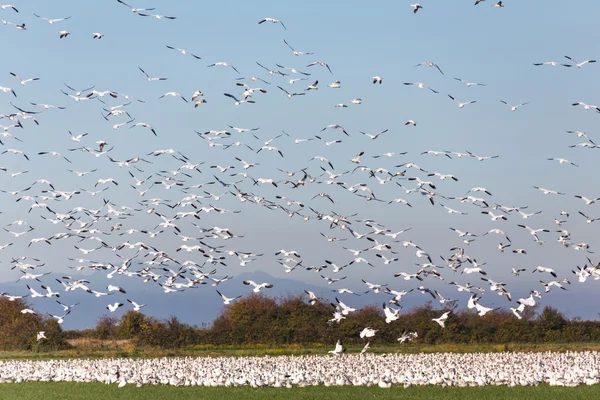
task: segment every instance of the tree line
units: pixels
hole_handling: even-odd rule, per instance
[[[600,321],[569,319],[556,309],[546,306],[539,314],[537,308],[528,308],[520,321],[510,311],[496,310],[481,318],[472,310],[457,308],[455,304],[445,308],[437,308],[430,302],[418,307],[401,311],[401,318],[386,325],[382,306],[369,305],[349,314],[341,323],[331,323],[333,308],[330,303],[319,301],[312,305],[308,304],[305,297],[298,295],[276,298],[267,297],[261,294],[251,294],[225,307],[211,324],[199,326],[183,323],[175,316],[162,320],[130,309],[118,318],[110,315],[101,316],[93,329],[63,331],[55,320],[36,314],[22,314],[21,310],[30,306],[25,300],[0,299],[0,350],[56,350],[69,348],[68,339],[86,338],[108,340],[128,339],[137,346],[159,348],[182,348],[195,345],[235,346],[328,345],[342,337],[346,345],[362,345],[366,341],[358,336],[365,326],[379,331],[371,340],[371,344],[395,344],[403,332],[418,332],[415,342],[422,344],[479,344],[600,342]],[[451,311],[444,330],[432,320],[446,311]],[[45,330],[46,338],[37,342],[36,333]]]

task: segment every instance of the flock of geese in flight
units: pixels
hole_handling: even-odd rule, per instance
[[[589,243],[574,240],[565,226],[576,217],[590,224],[598,220],[589,207],[600,199],[533,186],[542,195],[574,197],[582,201],[580,211],[561,211],[550,224],[540,219],[541,210],[497,204],[496,194],[476,185],[466,193],[453,193],[452,185],[464,177],[429,170],[403,158],[407,152],[368,154],[364,151],[340,157],[335,145],[346,141],[373,140],[392,133],[390,128],[372,134],[333,123],[299,139],[285,132],[263,135],[258,126],[196,131],[198,146],[194,149],[165,148],[119,160],[113,137],[117,130],[145,130],[147,144],[168,132],[139,119],[132,104],[147,107],[157,101],[181,101],[181,107],[210,108],[213,99],[207,98],[200,87],[185,93],[162,90],[155,100],[139,98],[112,88],[77,88],[65,82],[56,89],[56,105],[41,103],[28,88],[37,84],[39,77],[23,77],[11,70],[0,81],[0,102],[13,111],[0,115],[1,164],[14,163],[16,169],[1,166],[4,213],[16,219],[2,227],[7,239],[0,246],[0,253],[25,284],[19,293],[2,293],[9,301],[27,297],[56,303],[57,312],[49,314],[60,323],[76,314],[76,305],[63,300],[70,292],[83,292],[98,299],[110,314],[127,307],[139,312],[144,306],[130,297],[125,283],[98,287],[93,275],[50,277],[49,263],[26,254],[31,249],[65,243],[64,261],[76,272],[104,274],[114,282],[137,279],[168,295],[207,286],[228,305],[245,294],[226,292],[217,286],[236,278],[226,270],[228,265],[268,264],[267,256],[274,256],[285,272],[315,271],[335,294],[330,323],[340,323],[355,310],[352,296],[361,294],[341,285],[350,269],[392,268],[414,255],[417,268],[397,272],[383,283],[360,280],[365,290],[379,295],[387,324],[399,320],[403,297],[411,293],[447,306],[461,299],[482,317],[500,307],[491,306],[493,294],[504,298],[515,317],[521,319],[524,308],[533,307],[551,290],[569,290],[572,278],[583,284],[587,279],[600,279],[600,264],[591,260],[572,271],[573,276],[527,260],[528,268],[512,268],[512,275],[535,274],[537,281],[527,297],[513,298],[508,285],[498,279],[499,273],[471,255],[471,245],[489,235],[497,240],[499,253],[512,253],[526,259],[529,246],[546,245],[554,236],[560,246],[592,256]],[[324,85],[323,80],[332,80],[336,68],[323,61],[302,61],[315,53],[297,50],[284,38],[282,44],[294,54],[297,67],[276,64],[272,69],[256,60],[254,75],[244,76],[237,67],[223,60],[208,64],[205,68],[228,68],[231,72],[230,90],[222,94],[236,105],[258,107],[262,96],[285,96],[290,102],[299,96],[319,96],[319,90],[337,90],[343,85],[338,79]],[[459,222],[462,215],[479,214],[489,217],[490,229],[482,233],[450,228],[458,242],[445,256],[428,253],[425,243],[416,243],[405,237],[410,228],[394,232],[382,222],[356,213],[348,215],[336,210],[348,196],[395,212],[410,212],[416,202],[424,202],[435,212],[454,214]],[[247,222],[240,216],[267,211],[269,220],[286,219],[309,224],[326,245],[341,246],[349,257],[308,264],[295,249],[263,250],[241,249]],[[106,129],[105,136],[65,130],[70,146],[31,153],[31,132],[43,128],[46,113],[76,113],[85,101],[96,107]],[[495,163],[500,154],[481,155],[468,151],[424,150],[419,156]],[[70,188],[62,187],[46,175],[32,182],[29,165],[63,164]],[[320,151],[301,166],[287,171],[287,154],[312,141]],[[159,91],[169,80],[145,66],[132,66],[141,81]],[[26,24],[4,20],[24,15],[15,5],[1,5],[2,23],[26,32]],[[535,67],[554,66],[580,69],[596,62],[592,59],[580,62],[566,55],[563,62],[534,62]],[[114,4],[129,7],[136,16],[175,21],[176,17],[156,14],[154,8],[137,8],[118,0]],[[569,147],[592,149],[600,147],[583,131],[567,131],[582,141]],[[50,18],[35,13],[33,22],[67,27],[72,17]],[[531,238],[512,241],[502,228],[512,223]],[[433,61],[424,61],[413,65],[425,74],[424,67],[446,78],[445,71]],[[166,49],[197,62],[205,57],[165,43]],[[272,283],[244,280],[253,293],[268,292]],[[280,19],[260,18],[256,29],[270,29],[267,23],[278,24],[285,33],[289,29]],[[488,85],[455,77],[446,79],[483,91]],[[421,82],[403,82],[402,86],[426,89],[437,96],[441,92]],[[461,110],[477,102],[446,94]],[[218,152],[222,165],[204,163],[205,152]],[[430,322],[443,330],[451,311],[446,311]],[[360,107],[364,100],[358,96],[350,102],[335,104],[336,108]],[[563,158],[547,157],[548,161],[575,168],[579,164]],[[377,87],[387,84],[380,75],[361,77]],[[449,280],[447,290],[430,289],[428,282]],[[528,105],[527,101],[515,104],[500,100],[512,113]],[[571,105],[598,112],[600,107],[576,101]],[[313,291],[305,290],[310,305],[322,300]],[[377,331],[366,326],[360,335],[368,341]],[[405,342],[418,338],[418,332],[407,332],[398,341]],[[376,196],[384,185],[396,198]],[[214,221],[237,222],[237,226],[209,226]],[[418,129],[417,120],[404,121],[405,129]],[[344,352],[341,340],[331,354],[340,355]],[[69,40],[70,32],[61,28],[59,38]],[[91,39],[102,40],[105,34],[93,31]],[[392,159],[393,168],[375,164]],[[41,237],[35,233],[52,229],[54,233]],[[423,8],[419,3],[411,5],[415,13]],[[262,177],[252,172],[259,169],[269,174]],[[114,201],[124,194],[126,205]],[[168,247],[174,237],[179,241],[176,247]],[[501,0],[492,7],[505,7]],[[20,253],[10,253],[21,244]],[[26,308],[22,314],[37,312]]]

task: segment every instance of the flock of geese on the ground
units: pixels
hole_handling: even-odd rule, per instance
[[[153,385],[222,387],[250,386],[256,388],[269,386],[284,388],[315,386],[370,386],[389,388],[393,385],[402,385],[406,387],[435,385],[461,387],[488,386],[536,386],[541,384],[570,387],[581,385],[594,385],[600,382],[600,355],[596,352],[573,352],[561,353],[546,352],[542,353],[408,354],[350,354],[344,360],[323,356],[233,357],[211,357],[143,359],[58,360],[46,361],[0,361],[0,383],[47,382],[96,382],[108,384],[144,386]]]
[[[374,140],[395,133],[389,128],[372,134],[333,123],[298,138],[286,133],[261,132],[258,127],[197,130],[196,149],[167,148],[118,159],[118,151],[136,153],[137,147],[118,149],[113,143],[117,130],[146,129],[146,142],[170,133],[141,119],[152,116],[134,112],[155,102],[180,99],[182,107],[211,107],[201,88],[190,88],[189,93],[161,92],[169,76],[156,76],[149,66],[129,66],[138,72],[140,81],[162,93],[155,99],[142,99],[111,88],[76,88],[70,83],[57,83],[54,105],[40,102],[29,88],[39,83],[39,77],[23,77],[11,70],[0,81],[0,102],[13,111],[0,116],[0,168],[5,215],[15,219],[1,228],[5,234],[0,245],[5,267],[21,272],[22,292],[1,294],[10,300],[28,297],[56,303],[57,313],[49,314],[60,323],[78,314],[65,298],[67,293],[80,291],[97,298],[110,314],[128,306],[137,312],[145,306],[129,296],[124,278],[138,279],[167,295],[208,286],[229,305],[245,293],[227,293],[217,286],[236,277],[226,271],[228,265],[266,264],[273,252],[285,272],[313,271],[336,293],[330,323],[341,323],[354,309],[352,296],[365,291],[379,294],[387,324],[399,319],[403,297],[412,293],[450,307],[460,296],[482,317],[499,307],[489,307],[491,295],[503,296],[518,319],[527,307],[535,307],[544,292],[569,289],[572,280],[600,279],[600,264],[592,261],[573,269],[571,276],[528,260],[529,268],[512,268],[512,275],[535,274],[537,281],[528,296],[513,299],[507,284],[496,279],[499,273],[486,269],[486,263],[471,256],[470,245],[488,235],[497,240],[497,251],[526,257],[528,248],[556,240],[560,246],[591,255],[589,243],[574,239],[566,227],[574,217],[591,224],[598,219],[591,208],[600,198],[533,186],[539,195],[568,196],[580,199],[580,209],[551,216],[554,222],[540,219],[541,210],[498,204],[497,194],[477,185],[459,195],[451,186],[466,177],[429,170],[414,163],[417,155],[391,151],[372,154],[339,155],[334,146],[345,141]],[[319,95],[319,91],[340,89],[342,82],[330,79],[336,68],[323,61],[303,61],[314,53],[298,50],[283,38],[283,44],[297,59],[295,68],[278,64],[269,68],[257,60],[252,75],[244,76],[237,67],[223,60],[203,66],[231,69],[230,92],[223,93],[237,105],[258,107],[262,96],[298,97]],[[476,213],[490,219],[490,230],[475,233],[449,226],[459,243],[443,256],[428,253],[426,243],[415,243],[404,235],[410,228],[394,232],[383,223],[357,212],[350,215],[335,210],[350,199],[389,208],[390,213],[411,212],[414,203],[425,202],[432,211],[454,214],[458,225],[462,215]],[[260,216],[267,210],[267,219],[286,224],[285,220],[309,223],[323,243],[342,247],[347,256],[334,261],[328,259],[309,265],[297,249],[247,250],[241,240],[247,227],[243,216],[253,212]],[[63,148],[31,152],[32,135],[44,126],[46,113],[62,113],[65,120],[84,103],[92,104],[103,117],[94,122],[107,128],[104,136],[67,130],[54,143],[71,143]],[[26,253],[46,245],[49,252],[60,242],[65,244],[64,260],[75,273],[94,271],[113,280],[114,284],[98,287],[93,275],[50,278],[51,265]],[[350,269],[392,268],[412,253],[418,262],[417,269],[404,267],[383,283],[361,279],[359,292],[342,286]],[[420,158],[439,157],[455,162],[497,162],[498,154],[481,155],[470,151],[423,150]],[[42,166],[63,164],[69,185],[54,183],[51,175],[34,179],[32,165]],[[300,166],[287,168],[286,155],[309,143],[320,149]],[[25,14],[13,5],[0,5],[1,23],[26,31],[25,23],[5,21]],[[116,0],[115,13],[127,5],[136,17],[173,20],[177,17],[155,14],[153,8],[135,8]],[[553,66],[580,69],[596,62],[592,59],[580,62],[567,55],[563,62],[534,62],[534,67]],[[50,18],[33,13],[32,23],[67,26],[72,17]],[[166,43],[166,56],[179,54],[197,63],[205,57]],[[570,130],[581,142],[569,147],[595,149],[599,147],[584,131]],[[262,23],[280,24],[284,33],[289,28],[279,19],[261,18],[246,29],[270,29]],[[274,287],[270,282],[243,281],[255,294]],[[392,368],[389,357],[374,356],[363,359],[380,368]],[[510,223],[526,234],[513,242],[503,228]],[[433,61],[415,63],[445,77],[445,71]],[[423,88],[437,95],[441,92],[421,82],[402,82],[400,86]],[[445,279],[450,276],[447,290],[431,289],[427,282]],[[458,78],[443,78],[470,88],[487,85]],[[349,102],[336,104],[336,108],[360,107],[364,100],[357,96]],[[219,152],[220,165],[204,163],[206,152]],[[475,100],[464,101],[448,93],[459,109],[473,106]],[[450,308],[431,322],[444,329]],[[579,165],[562,157],[546,158],[569,168]],[[382,76],[361,77],[377,86],[386,84]],[[392,374],[382,373],[371,382],[393,382]],[[360,334],[365,340],[376,336],[376,331],[367,326]],[[514,104],[499,100],[514,113],[529,102]],[[398,340],[405,343],[419,336],[417,332],[407,332]],[[576,101],[572,105],[599,112],[600,107]],[[311,305],[322,299],[306,289],[307,300]],[[417,129],[417,121],[406,120],[402,129]],[[332,381],[355,382],[350,378],[332,375]],[[214,382],[236,384],[223,374]],[[238,225],[211,226],[215,220]],[[331,354],[343,353],[341,340]],[[105,34],[93,32],[91,39],[102,40]],[[59,37],[68,40],[69,30],[60,30]],[[533,373],[519,378],[539,382]],[[126,204],[114,201],[125,192]],[[168,247],[175,236],[180,241],[176,247]],[[39,236],[38,231],[52,231],[51,235]],[[294,379],[278,379],[283,386]],[[37,313],[32,309],[23,309],[22,314]],[[124,377],[136,382],[143,377]],[[474,381],[487,378],[473,374]],[[44,331],[36,339],[45,340]],[[423,6],[414,4],[415,13]],[[297,358],[304,363],[314,359]],[[404,382],[422,379],[415,376]],[[513,363],[501,363],[505,369]]]

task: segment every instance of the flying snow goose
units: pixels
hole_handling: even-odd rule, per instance
[[[152,11],[156,8],[136,8],[132,7],[123,1],[121,0],[117,0],[117,2],[131,8],[131,9],[133,13],[137,13],[140,11]]]
[[[18,79],[21,85],[25,86],[26,84],[30,82],[39,80],[41,78],[37,77],[33,78],[23,79],[18,75],[12,72],[10,72],[10,74]]]
[[[439,94],[439,92],[433,89],[427,85],[423,83],[419,82],[405,82],[402,84],[410,86],[415,86],[421,89],[426,88],[433,92],[434,93]]]
[[[485,84],[473,82],[466,81],[462,79],[458,78],[453,78],[456,80],[460,82],[465,84],[467,87],[478,86],[486,86]]]
[[[50,24],[54,24],[54,23],[70,19],[71,18],[70,16],[68,17],[56,19],[52,19],[41,16],[35,13],[34,12],[34,16],[35,16],[46,21]]]
[[[318,301],[319,300],[317,296],[312,292],[305,289],[304,291],[309,297],[309,304],[311,305],[315,305]]]
[[[477,158],[478,161],[482,161],[490,159],[494,159],[499,158],[499,155],[489,156],[480,156],[473,153],[467,150],[466,153],[470,156],[474,158]],[[459,157],[458,154],[457,154],[458,158]],[[457,153],[452,153],[455,154]]]
[[[560,192],[543,188],[542,187],[534,186],[532,186],[536,189],[541,191],[544,195],[553,194],[560,195],[564,195],[565,193]]]
[[[307,55],[311,55],[315,53],[309,52],[305,52],[297,51],[291,46],[289,44],[284,38],[283,41],[287,47],[289,47],[292,51],[294,56]]]
[[[577,101],[579,102],[572,103],[572,106],[582,106],[586,111],[591,109],[595,109],[598,110],[598,106],[589,104],[587,104],[583,102]]]
[[[547,62],[533,63],[534,66],[541,66],[546,65],[555,66],[560,65],[566,67],[570,67],[573,65],[561,63],[554,61],[549,61]]]
[[[439,317],[437,318],[433,318],[432,321],[434,321],[439,324],[442,328],[445,328],[445,323],[450,313],[450,311],[448,311],[444,313]]]
[[[0,5],[0,8],[4,10],[7,9],[11,9],[16,12],[18,13],[19,12],[17,8],[13,5],[9,4],[4,4],[6,5]]]
[[[272,288],[273,286],[274,285],[265,282],[265,283],[258,284],[255,282],[251,280],[246,280],[242,282],[246,285],[250,285],[254,287],[253,292],[258,293],[260,292],[262,288]]]
[[[242,100],[238,99],[233,95],[228,93],[224,93],[224,95],[234,100],[236,106],[245,103],[250,103],[252,104],[256,102],[252,100]]]
[[[260,22],[259,20],[258,24],[263,24],[264,22],[279,23],[286,31],[287,29],[283,22],[279,20],[274,18],[266,17],[267,18],[263,18]]]
[[[447,96],[457,103],[459,108],[464,108],[464,106],[475,103],[477,102],[475,101],[464,102],[464,103],[457,100],[452,96],[450,95]]]
[[[560,282],[556,281],[546,282],[540,281],[541,285],[545,288],[545,292],[550,292],[552,287],[554,286],[566,291],[567,290]]]
[[[138,68],[146,77],[148,81],[148,82],[157,81],[163,81],[168,79],[166,78],[161,78],[163,77],[158,78],[150,77],[142,68],[138,66]]]
[[[328,351],[328,353],[339,356],[341,356],[345,350],[342,346],[342,344],[341,339],[338,339],[334,350],[332,350]]]
[[[316,61],[307,65],[307,67],[309,67],[317,65],[327,68],[331,74],[333,74],[331,70],[331,69],[327,63],[320,61]]]
[[[508,219],[503,215],[502,214],[496,215],[494,214],[490,211],[483,211],[480,213],[489,215],[492,221],[497,221],[501,219],[505,221]]]
[[[167,96],[176,97],[180,97],[184,102],[188,103],[188,99],[187,101],[184,96],[183,96],[177,92],[173,91],[169,92],[168,92],[160,96],[159,99],[161,99]]]
[[[183,55],[190,55],[196,59],[200,59],[202,58],[184,49],[178,48],[172,46],[166,45],[167,48],[173,50],[180,52]]]
[[[230,304],[237,299],[242,297],[242,295],[237,296],[232,298],[229,298],[220,293],[217,289],[216,291],[223,300],[225,305],[229,305]]]
[[[383,307],[385,318],[385,322],[389,324],[390,323],[399,319],[400,315],[399,310],[393,308],[388,306],[387,304],[383,303]]]
[[[574,63],[577,68],[579,68],[583,67],[583,65],[590,63],[596,63],[596,60],[588,60],[581,62],[577,62],[576,60],[569,56],[565,56],[565,58],[566,58]]]
[[[413,13],[415,14],[417,13],[419,9],[423,9],[423,6],[422,6],[418,3],[414,4],[410,4],[410,7],[413,8]]]
[[[292,99],[295,96],[299,96],[304,95],[306,94],[302,92],[300,93],[296,93],[292,92],[292,93],[289,92],[285,89],[280,86],[277,86],[279,89],[286,93],[288,99]],[[308,90],[307,88],[306,90]]]
[[[443,71],[441,69],[436,63],[428,61],[423,61],[413,67],[416,67],[424,65],[434,68],[435,68],[443,75],[444,75]],[[419,4],[419,8],[423,8],[420,6]],[[416,14],[416,9],[415,12]]]
[[[144,17],[152,17],[159,20],[162,19],[166,19],[173,20],[177,18],[173,16],[168,16],[156,14],[152,14],[142,13],[138,12],[137,14]]]
[[[478,303],[476,303],[475,306],[479,316],[484,316],[489,312],[497,309],[499,308],[491,308],[485,307],[481,305]]]
[[[600,220],[600,218],[594,218],[590,217],[583,213],[584,212],[579,211],[579,214],[583,216],[588,221],[585,221],[589,224],[597,220]]]
[[[376,134],[375,135],[366,133],[362,131],[358,131],[362,134],[368,137],[372,140],[374,140],[378,138],[381,135],[387,132],[388,132],[389,129],[386,129]]]
[[[552,161],[556,161],[560,164],[570,164],[573,166],[577,167],[580,166],[566,159],[562,158],[548,158],[546,159]]]
[[[521,103],[517,105],[512,105],[506,102],[507,101],[500,100],[500,102],[504,104],[509,106],[511,111],[515,111],[519,108],[525,105],[526,105],[530,103],[528,102]]]
[[[17,96],[15,92],[12,88],[6,87],[4,87],[0,86],[0,91],[6,93],[12,93],[14,97],[18,97]]]
[[[575,195],[574,197],[581,199],[587,204],[585,205],[590,205],[595,203],[596,201],[600,201],[600,197],[596,198],[588,199],[587,197],[579,195]]]
[[[111,312],[115,312],[119,307],[123,306],[123,303],[115,302],[114,304],[110,304],[105,307]]]

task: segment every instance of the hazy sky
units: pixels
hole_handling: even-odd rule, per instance
[[[131,187],[130,172],[149,183],[165,180],[156,173],[178,169],[183,163],[167,155],[156,157],[146,155],[157,149],[176,149],[202,167],[183,178],[185,187],[214,181],[213,173],[228,184],[243,179],[234,172],[280,181],[277,188],[245,179],[237,187],[312,217],[309,221],[226,195],[219,200],[201,198],[202,205],[242,211],[235,214],[200,213],[198,217],[176,221],[184,236],[203,237],[191,222],[204,228],[225,227],[244,238],[205,241],[228,249],[265,254],[244,268],[236,257],[227,257],[227,266],[217,265],[217,278],[256,270],[324,289],[347,287],[360,292],[366,289],[360,278],[398,290],[424,285],[465,303],[468,297],[445,282],[470,283],[487,288],[481,304],[507,308],[511,303],[489,291],[479,274],[466,275],[443,269],[444,283],[428,277],[423,283],[393,278],[395,272],[417,273],[415,248],[406,248],[389,237],[368,235],[392,246],[400,261],[385,266],[372,250],[362,254],[376,267],[354,264],[335,274],[328,268],[322,275],[349,278],[329,287],[319,274],[299,267],[287,276],[274,254],[280,248],[299,251],[304,265],[347,264],[354,257],[341,246],[363,250],[373,244],[315,219],[308,205],[322,213],[353,214],[351,228],[362,234],[372,230],[355,219],[372,218],[394,232],[412,227],[396,240],[411,240],[429,253],[438,266],[451,255],[450,248],[464,243],[449,227],[481,235],[493,227],[503,229],[513,242],[503,254],[495,248],[505,238],[493,234],[477,238],[465,251],[484,266],[490,279],[505,282],[515,301],[553,278],[548,274],[530,274],[537,265],[553,268],[560,277],[572,280],[567,292],[554,288],[541,302],[558,306],[569,315],[595,318],[599,304],[594,281],[578,284],[571,270],[583,265],[590,254],[559,245],[554,219],[566,219],[572,243],[589,243],[591,252],[598,246],[598,222],[588,224],[578,211],[600,218],[598,205],[588,205],[573,196],[600,197],[596,172],[599,150],[568,146],[586,141],[565,131],[581,130],[597,141],[598,112],[571,106],[574,101],[600,105],[597,63],[572,68],[532,65],[539,62],[595,59],[598,40],[593,29],[600,7],[597,1],[582,1],[572,8],[559,1],[504,1],[505,8],[494,8],[490,0],[475,7],[473,1],[426,3],[415,16],[408,2],[310,1],[296,4],[259,1],[252,2],[134,1],[131,6],[157,8],[152,13],[178,17],[174,21],[140,16],[116,1],[14,1],[20,13],[0,8],[0,18],[14,24],[0,25],[4,55],[0,73],[0,86],[13,88],[17,97],[0,91],[0,115],[16,112],[11,103],[27,111],[44,111],[35,116],[40,125],[21,118],[23,128],[6,128],[23,142],[3,136],[0,151],[19,148],[30,158],[8,153],[0,155],[0,166],[12,172],[29,171],[15,177],[0,171],[1,190],[20,191],[39,179],[49,179],[58,191],[110,189],[94,197],[85,192],[70,199],[44,200],[54,212],[65,213],[77,207],[101,209],[104,200],[142,209],[126,219],[96,222],[95,227],[106,232],[118,221],[124,226],[110,235],[97,234],[110,246],[145,241],[180,261],[205,261],[201,254],[174,251],[182,243],[171,227],[155,239],[142,234],[117,235],[127,229],[152,230],[162,221],[137,202],[149,198],[170,199],[174,204],[187,195],[180,189],[156,185],[142,198]],[[72,246],[93,249],[99,242],[74,238],[30,244],[30,240],[68,231],[63,223],[52,224],[40,217],[56,218],[45,209],[30,210],[32,200],[15,201],[22,195],[44,196],[48,186],[38,183],[20,195],[2,194],[1,226],[18,233],[27,227],[6,225],[21,219],[36,229],[18,238],[1,230],[0,244],[14,243],[0,252],[4,292],[27,294],[26,283],[40,291],[39,282],[16,282],[22,272],[10,269],[12,257],[34,256],[46,264],[32,272],[78,276],[73,259],[83,255]],[[303,168],[312,176],[319,177],[327,165],[310,159],[316,155],[330,158],[337,174],[355,169],[350,160],[362,150],[361,165],[403,172],[399,164],[413,162],[428,171],[455,175],[459,181],[443,180],[410,168],[405,175],[433,181],[441,195],[460,198],[472,187],[486,187],[493,196],[477,193],[492,205],[527,206],[526,212],[543,211],[527,220],[512,212],[506,221],[491,221],[479,206],[438,198],[434,207],[419,193],[406,194],[396,183],[415,189],[416,182],[397,178],[382,185],[361,170],[337,178],[347,187],[365,182],[382,202],[368,201],[339,186],[315,183],[296,189],[281,182],[289,177],[278,170],[297,171]],[[163,294],[157,284],[138,285],[140,279],[117,275],[111,281],[132,291],[98,299],[90,295],[67,319],[64,326],[81,326],[70,320],[103,313],[107,304],[121,301],[138,296],[148,302],[145,312],[156,315],[175,314],[189,303],[190,293]],[[158,136],[143,127],[112,129],[112,125],[129,120],[123,115],[104,120],[104,108],[128,102],[122,97],[77,102],[61,93],[66,84],[76,89],[110,90],[144,100],[123,107],[136,121],[152,124]],[[260,130],[233,134],[214,142],[226,144],[240,141],[252,147],[212,148],[193,131],[230,130],[228,125]],[[266,89],[267,94],[254,93],[255,104],[236,105],[222,93],[241,94],[236,81]],[[90,260],[121,265],[121,257],[135,257],[136,251],[103,248],[87,256]],[[284,154],[257,149],[284,130],[293,137],[343,141],[329,146],[320,140],[296,144],[285,135],[270,143]],[[420,155],[430,149],[500,157],[481,162],[474,158]],[[208,102],[196,108],[177,97],[158,97],[173,90],[188,99],[200,89]],[[312,75],[271,76],[256,64],[289,73],[275,64],[294,68]],[[73,149],[82,145],[95,150],[100,139],[115,149],[100,157]],[[154,162],[134,164],[145,172],[112,164],[106,156],[122,161],[139,156]],[[86,273],[94,290],[106,289],[105,272]],[[553,231],[539,234],[544,246],[539,246],[519,224]],[[34,305],[59,314],[61,308],[51,299],[35,299]],[[224,285],[229,296],[251,291],[235,280]],[[216,184],[188,191],[200,195],[230,191]],[[278,194],[305,203],[303,210],[275,198]],[[191,207],[171,209],[163,205],[156,210],[170,217]],[[211,308],[221,303],[209,284],[192,290],[215,294]],[[564,192],[565,196],[544,195],[532,185]],[[257,24],[264,16],[280,19],[287,28],[271,23]],[[402,82],[423,82],[440,93],[406,85]],[[168,80],[148,82],[138,68]],[[202,60],[167,49],[166,45],[189,50]],[[235,157],[261,164],[245,171]],[[29,103],[48,103],[68,108],[44,110]],[[342,124],[349,136],[338,130],[319,131],[329,124]],[[98,179],[113,177],[120,185],[94,185]],[[288,99],[278,87],[307,94]],[[22,85],[9,72],[38,80]],[[73,162],[38,153],[56,150]],[[282,39],[298,50],[315,54],[294,56]],[[514,104],[531,102],[514,112],[499,100]],[[469,214],[451,216],[440,203]],[[58,291],[60,285],[48,276],[40,280]],[[436,62],[444,73],[425,65],[414,67],[422,61]],[[327,62],[334,74],[320,66],[306,67],[314,61]],[[61,300],[68,303],[82,294],[62,293]],[[229,62],[240,74],[230,68],[206,66],[218,62]],[[561,156],[579,167],[546,160]],[[66,170],[97,171],[80,178]],[[399,197],[406,199],[412,206],[386,203]],[[409,152],[402,156],[371,158],[389,152]],[[374,141],[358,132],[373,134],[390,129]],[[452,78],[486,84],[471,88]],[[527,269],[520,277],[511,276],[511,267]],[[223,174],[210,165],[236,166]],[[68,134],[89,133],[77,144]],[[425,301],[426,297],[412,293],[410,304]],[[448,94],[462,102],[477,101],[460,109]],[[329,243],[320,233],[348,240]],[[269,82],[237,81],[255,75]],[[73,214],[83,222],[91,221],[84,211]],[[33,14],[53,19],[72,18],[51,24]],[[318,193],[329,193],[335,204],[322,197],[311,199]],[[140,262],[152,259],[143,250],[136,258]],[[317,79],[319,91],[303,91]],[[335,80],[342,82],[339,90],[326,87]],[[528,255],[512,254],[514,248],[525,248]],[[371,84],[375,75],[383,77],[383,84]],[[92,39],[93,31],[105,34],[101,40]],[[418,122],[416,127],[403,125],[409,118]],[[15,122],[4,117],[0,123],[7,127]],[[558,215],[562,209],[571,213],[568,219]],[[360,105],[349,103],[356,97],[363,99]],[[61,29],[71,34],[59,40]],[[25,32],[14,27],[26,22]],[[306,77],[292,85],[287,80]]]

